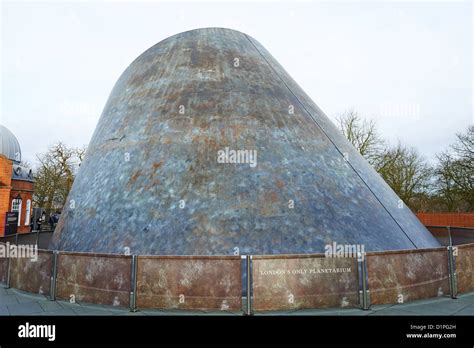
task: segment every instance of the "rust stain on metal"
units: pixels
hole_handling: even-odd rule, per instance
[[[154,170],[156,170],[162,166],[163,165],[163,161],[161,161],[153,163],[152,167],[153,167]]]
[[[130,178],[129,182],[128,183],[129,186],[134,185],[137,180],[140,175],[142,175],[142,171],[140,170],[136,170],[132,175]]]

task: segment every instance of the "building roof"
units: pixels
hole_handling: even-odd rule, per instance
[[[21,149],[18,140],[12,132],[2,125],[0,125],[0,153],[16,163],[21,163]]]
[[[33,181],[33,174],[32,170],[23,166],[16,164],[13,165],[12,175],[12,179],[16,180]]]
[[[117,82],[109,98],[72,187],[68,200],[80,202],[80,210],[67,203],[49,248],[61,250],[122,253],[125,247],[140,255],[232,255],[236,252],[246,255],[320,253],[333,243],[365,246],[366,251],[394,250],[436,247],[440,245],[399,198],[327,117],[268,52],[253,38],[233,30],[212,28],[189,31],[170,37],[147,50],[130,65]],[[247,151],[245,156],[235,156],[235,151]],[[219,160],[224,150],[223,161]]]

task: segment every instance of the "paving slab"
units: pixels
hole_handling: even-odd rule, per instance
[[[11,315],[23,315],[44,312],[43,308],[36,302],[22,302],[24,303],[20,303],[7,305],[9,311]]]
[[[8,310],[7,305],[0,305],[0,315],[10,315],[9,311]]]
[[[143,316],[147,315],[139,311],[135,312],[126,311],[128,312],[119,313],[115,313],[112,315],[116,315],[133,316]]]
[[[15,304],[19,303],[16,297],[11,295],[7,296],[0,297],[0,305],[6,305]]]
[[[39,301],[40,306],[42,307],[45,312],[50,312],[58,310],[64,309],[60,304],[55,301]]]
[[[376,311],[373,312],[368,315],[372,316],[412,316],[417,315],[417,314],[399,309],[393,308],[387,308],[387,309]]]
[[[411,307],[405,306],[400,308],[400,309],[412,312],[426,314],[431,314],[436,315],[434,314],[445,315],[452,315],[458,311],[466,307],[468,305],[465,303],[460,303],[455,300],[451,300],[450,303],[442,302],[435,305],[433,304],[419,304],[415,306],[409,306]]]
[[[71,309],[61,308],[61,309],[53,311],[43,312],[38,314],[38,315],[45,316],[45,315],[47,316],[51,315],[52,316],[77,316],[78,314],[72,310]]]
[[[77,302],[73,304],[66,300],[51,301],[44,295],[27,293],[22,291],[10,288],[8,289],[0,288],[0,315],[96,315],[115,316],[119,315],[158,316],[221,315],[242,315],[243,312],[209,311],[196,310],[192,311],[174,310],[145,309],[135,312],[130,312],[128,308]],[[424,300],[419,300],[402,304],[373,305],[369,310],[363,310],[356,308],[329,308],[286,311],[279,311],[259,312],[254,315],[278,316],[282,315],[289,316],[306,316],[311,315],[334,316],[399,315],[470,315],[474,316],[474,293],[460,294],[456,300],[448,297],[442,297]]]
[[[466,315],[469,316],[474,316],[474,306],[469,306],[453,314],[456,316]]]
[[[109,316],[114,314],[109,310],[96,308],[90,307],[81,306],[76,308],[70,308],[79,315],[87,315],[96,316],[98,315]]]

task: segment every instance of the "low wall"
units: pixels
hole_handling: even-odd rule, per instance
[[[33,293],[46,295],[62,300],[92,303],[135,308],[242,311],[242,279],[248,278],[240,256],[136,256],[85,253],[55,252],[39,249],[37,261],[27,258],[6,258],[0,255],[0,281],[8,286]],[[323,254],[252,256],[250,284],[254,310],[259,311],[333,307],[359,307],[367,308],[367,304],[392,304],[474,291],[474,243],[452,247],[453,267],[448,267],[448,248],[444,248],[372,252],[365,254],[365,263],[352,258],[326,258]],[[457,274],[452,278],[457,281],[450,284],[450,274]],[[8,246],[0,243],[0,251]]]
[[[8,269],[9,259],[5,257],[0,257],[0,283],[2,283],[6,284],[7,282]],[[0,248],[3,248],[1,249],[6,250],[6,244],[4,243],[0,243]]]
[[[447,227],[441,226],[425,226],[438,241],[441,245],[446,246],[451,245],[450,235],[449,235]]]
[[[16,242],[16,235],[10,235],[8,236],[2,237],[2,242],[5,243],[9,242],[11,244],[15,244]]]
[[[468,244],[474,243],[474,230],[473,228],[451,227],[450,226],[450,231],[452,242],[453,245],[457,245]]]
[[[52,260],[53,251],[38,250],[37,259],[36,261],[29,258],[10,258],[10,286],[14,288],[33,293],[45,295],[50,295]]]
[[[325,258],[323,254],[307,255],[253,256],[253,304],[255,310],[280,310],[327,307],[354,307],[359,305],[359,280],[357,260],[353,258]]]
[[[437,248],[435,249],[422,249],[414,250],[367,253],[368,286],[370,293],[370,300],[372,304],[402,303],[418,299],[429,298],[446,295],[450,293],[449,283],[448,262],[448,253],[446,248]]]
[[[240,256],[211,256],[207,257],[189,256],[139,256],[137,267],[137,307],[142,308],[152,308],[169,309],[173,308],[186,309],[207,309],[230,310],[240,310],[242,306],[241,260]]]
[[[460,293],[474,291],[474,244],[470,244],[464,245],[457,246],[457,250],[455,260],[457,279],[457,291]]]
[[[444,246],[453,245],[460,245],[474,243],[474,228],[455,227],[439,226],[426,226],[426,227],[440,243],[440,244]]]
[[[44,231],[39,234],[38,241],[38,248],[43,249],[48,249],[53,233],[53,231]]]
[[[48,249],[53,233],[53,231],[44,230],[38,233],[37,231],[33,232],[26,233],[22,233],[1,237],[0,238],[0,242],[14,244],[21,244],[26,245],[26,244],[30,245],[37,244],[39,249]]]
[[[36,232],[32,233],[28,233],[20,234],[19,233],[16,240],[17,244],[22,244],[35,245],[37,240],[37,236],[38,236]]]
[[[131,274],[131,256],[103,254],[60,252],[58,256],[56,295],[57,299],[69,300],[73,299],[78,302],[84,302],[126,307],[130,306]]]

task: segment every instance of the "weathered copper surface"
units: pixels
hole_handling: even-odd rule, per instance
[[[14,288],[33,293],[45,295],[50,295],[52,263],[52,251],[38,250],[38,260],[33,262],[31,258],[10,258],[11,265],[10,266],[10,286]]]
[[[137,281],[137,308],[160,308],[197,309],[240,310],[242,306],[241,257],[148,257],[140,257],[138,258]]]
[[[277,62],[256,40],[241,32],[219,28],[208,28],[185,32],[163,40],[140,55],[125,71],[114,86],[92,138],[53,237],[51,249],[121,253],[126,246],[136,255],[232,255],[237,247],[242,254],[294,254],[323,252],[325,244],[365,244],[365,250],[383,250],[437,247],[438,243],[408,208],[400,205],[399,198]],[[218,163],[218,151],[226,149],[257,151],[257,165]]]
[[[0,257],[0,281],[1,283],[5,283],[7,282],[8,270],[8,258],[4,257]],[[0,244],[5,245],[7,245],[4,243],[0,243]]]
[[[457,246],[457,255],[455,258],[456,262],[457,284],[457,289],[458,293],[462,293],[472,291],[474,291],[474,244],[470,244],[468,245],[463,245]]]
[[[359,302],[358,287],[358,275],[357,260],[353,258],[326,258],[322,255],[313,255],[311,256],[289,256],[253,257],[253,305],[255,310],[277,310],[309,308],[358,306]]]
[[[76,302],[82,302],[102,304],[125,307],[129,306],[131,283],[131,257],[123,255],[110,255],[75,253],[59,253],[58,258],[57,287],[56,294],[58,299],[70,300],[73,294]]]
[[[414,250],[375,253],[367,253],[368,286],[370,293],[370,300],[371,304],[399,303],[440,296],[449,295],[448,256],[446,248],[436,248],[432,249]]]

